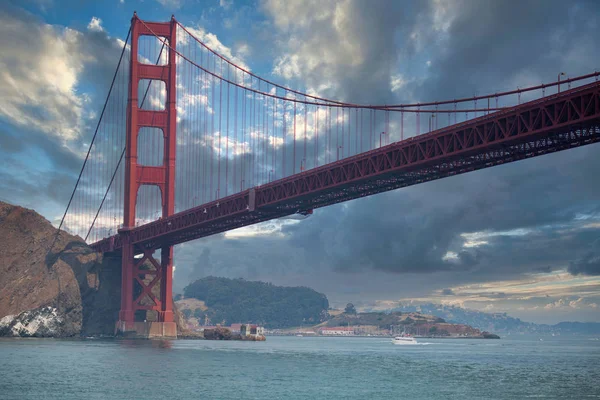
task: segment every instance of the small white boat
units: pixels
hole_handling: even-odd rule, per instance
[[[296,334],[297,337],[303,337],[303,335],[301,334]]]
[[[417,344],[417,342],[415,338],[409,335],[404,335],[400,336],[397,336],[392,339],[392,343],[398,345],[413,344]]]

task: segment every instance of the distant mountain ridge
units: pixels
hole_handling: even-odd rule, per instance
[[[501,333],[506,333],[567,334],[600,334],[600,323],[592,322],[563,322],[553,325],[535,323],[522,321],[521,319],[512,317],[504,313],[490,313],[453,306],[430,303],[425,304],[411,305],[404,305],[387,310],[387,312],[393,312],[397,311],[406,312],[419,312],[436,316],[444,319],[449,322],[469,325],[475,328],[492,332]]]

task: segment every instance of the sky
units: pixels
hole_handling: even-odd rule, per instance
[[[355,103],[384,104],[458,98],[554,81],[560,71],[572,77],[600,70],[600,3],[594,0],[556,1],[523,0],[516,9],[513,2],[469,0],[390,1],[266,0],[107,0],[100,2],[45,0],[0,1],[0,178],[0,200],[35,209],[55,224],[60,220],[88,146],[134,10],[146,21],[167,21],[173,13],[182,24],[203,33],[203,39],[263,77],[293,88],[306,88],[327,97]],[[274,221],[179,245],[175,251],[175,291],[180,291],[192,280],[211,275],[267,281],[286,286],[306,285],[326,294],[334,307],[347,303],[384,309],[408,301],[453,304],[490,312],[504,312],[531,322],[555,323],[563,320],[600,321],[600,188],[596,183],[600,170],[597,144],[410,187],[321,209],[302,222]]]

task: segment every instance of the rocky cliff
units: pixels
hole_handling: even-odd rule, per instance
[[[56,235],[56,230],[49,222],[32,210],[0,202],[0,335],[19,336],[51,336],[60,337],[80,335],[112,335],[120,304],[120,259],[101,256],[88,247],[81,238],[61,232],[51,251],[50,247]]]
[[[18,336],[55,337],[113,335],[120,306],[121,274],[121,259],[95,253],[81,238],[61,232],[53,246],[57,230],[44,218],[32,210],[0,202],[0,336]],[[182,315],[175,309],[175,321],[180,332],[184,322]]]

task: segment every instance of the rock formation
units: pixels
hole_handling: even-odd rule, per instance
[[[85,336],[113,336],[120,306],[121,274],[121,258],[97,254],[80,238],[61,231],[52,247],[57,230],[44,218],[32,210],[0,202],[0,336],[50,336],[54,337]],[[183,317],[176,309],[175,317],[179,328]]]
[[[51,250],[50,247],[56,236],[56,230],[49,222],[32,210],[0,202],[0,334],[27,336],[52,336],[61,337],[79,335],[112,335],[120,304],[120,258],[103,257],[87,246],[81,238],[61,232]]]

